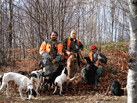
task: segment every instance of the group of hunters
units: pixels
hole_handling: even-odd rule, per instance
[[[62,62],[66,63],[67,62],[67,68],[68,74],[67,78],[68,80],[72,78],[75,74],[77,71],[77,67],[74,67],[75,63],[77,63],[77,61],[79,54],[78,52],[83,50],[83,45],[76,37],[76,31],[74,30],[72,30],[69,37],[67,38],[63,41],[63,46],[61,42],[57,40],[58,35],[59,34],[55,31],[50,34],[50,39],[48,40],[46,40],[41,44],[40,51],[39,50],[41,57],[42,55],[42,66],[45,67],[45,70],[44,70],[47,76],[50,73],[54,72]],[[103,53],[99,53],[98,51],[98,47],[96,45],[92,45],[91,48],[91,53],[88,55],[91,61],[94,62],[95,66],[99,68],[96,71],[97,74],[95,78],[95,84],[98,85],[99,79],[100,78],[102,73],[103,67],[100,62],[107,64],[107,59],[105,55]],[[86,75],[86,68],[81,69],[82,81],[86,82],[85,73]],[[68,59],[69,61],[68,63],[67,61]]]

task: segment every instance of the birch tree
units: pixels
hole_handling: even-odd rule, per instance
[[[130,60],[128,73],[127,82],[127,91],[128,95],[127,99],[128,103],[137,103],[137,0],[130,0],[128,1],[129,5],[129,9],[130,13],[129,16],[130,22],[129,20],[130,30],[130,42],[129,49],[129,53],[132,59]]]

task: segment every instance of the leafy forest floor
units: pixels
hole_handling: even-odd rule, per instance
[[[98,103],[126,103],[127,101],[127,97],[126,92],[124,96],[111,96],[110,92],[108,96],[104,96],[105,93],[109,85],[112,81],[116,80],[120,82],[122,88],[125,88],[126,86],[127,81],[128,65],[129,57],[130,57],[128,53],[129,42],[118,42],[116,43],[110,43],[102,45],[101,46],[101,52],[102,52],[106,55],[107,59],[108,59],[107,64],[103,64],[104,68],[103,71],[102,76],[99,81],[98,88],[100,90],[96,91],[96,86],[92,86],[87,84],[83,85],[78,85],[76,91],[75,95],[72,90],[67,93],[64,92],[66,91],[63,91],[61,96],[58,95],[58,93],[54,95],[52,93],[51,96],[50,96],[46,94],[42,94],[42,96],[38,96],[30,101],[27,99],[25,102],[32,103],[55,103],[68,103],[73,102],[82,103],[86,102],[87,103],[96,103],[98,100]],[[0,74],[11,71],[27,71],[29,76],[31,71],[36,70],[34,69],[39,69],[39,60],[35,59],[21,59],[23,60],[19,60],[15,61],[15,65],[14,67],[9,64],[6,66],[4,66],[0,65]],[[20,103],[24,102],[22,99],[21,98],[18,91],[16,92],[13,88],[13,86],[11,86],[10,91],[11,98],[7,98],[5,88],[3,88],[0,92],[0,103]],[[90,51],[89,50],[89,46],[86,46],[83,52],[82,53],[83,56],[87,56]],[[38,55],[38,52],[35,53],[35,50],[39,51],[36,49],[32,51],[34,52],[27,52],[30,53],[30,58],[31,58],[32,54],[34,55],[32,56]],[[55,89],[51,89],[51,94],[53,91]],[[25,92],[24,90],[24,95],[26,98]],[[37,58],[36,57],[32,57],[35,58]]]

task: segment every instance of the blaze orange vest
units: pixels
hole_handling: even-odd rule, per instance
[[[70,53],[70,49],[71,39],[69,36],[67,43],[67,49]],[[65,55],[64,54],[64,58],[68,59],[69,56]],[[79,47],[79,40],[77,39],[76,38],[78,45]]]
[[[93,64],[97,67],[99,66],[99,60],[98,60]],[[93,60],[92,53],[93,55],[92,51],[90,54],[90,58],[92,62],[93,62]]]
[[[49,53],[50,52],[50,48],[51,44],[44,41],[41,46],[40,48],[40,52],[46,51],[44,52]],[[62,44],[60,43],[59,42],[57,46],[58,52],[56,53],[62,53]]]

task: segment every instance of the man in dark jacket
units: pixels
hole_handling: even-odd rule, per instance
[[[59,34],[55,31],[51,33],[50,36],[51,39],[47,40],[44,41],[41,45],[39,52],[42,57],[42,66],[44,67],[45,75],[47,75],[52,72],[54,72],[61,63],[61,59],[63,56],[62,47],[63,47],[60,41],[57,40],[58,35]]]
[[[98,85],[99,79],[100,78],[102,73],[103,67],[100,63],[101,62],[105,64],[107,63],[107,59],[105,55],[102,53],[99,54],[98,49],[99,48],[95,45],[92,45],[91,48],[91,53],[89,55],[90,60],[92,61],[97,68],[96,72],[97,74],[95,78],[95,84]],[[86,69],[88,68],[84,68],[81,70],[81,74],[83,79],[82,81],[86,81],[85,74],[86,76]]]
[[[63,51],[65,55],[64,54],[65,62],[67,59],[67,67],[68,75],[67,79],[69,79],[73,77],[77,70],[75,69],[78,67],[74,68],[74,63],[78,61],[76,60],[79,58],[77,58],[79,54],[78,55],[79,51],[79,50],[83,50],[83,44],[77,39],[76,38],[76,31],[74,30],[72,30],[70,36],[71,37],[69,37],[64,40],[63,47]]]

